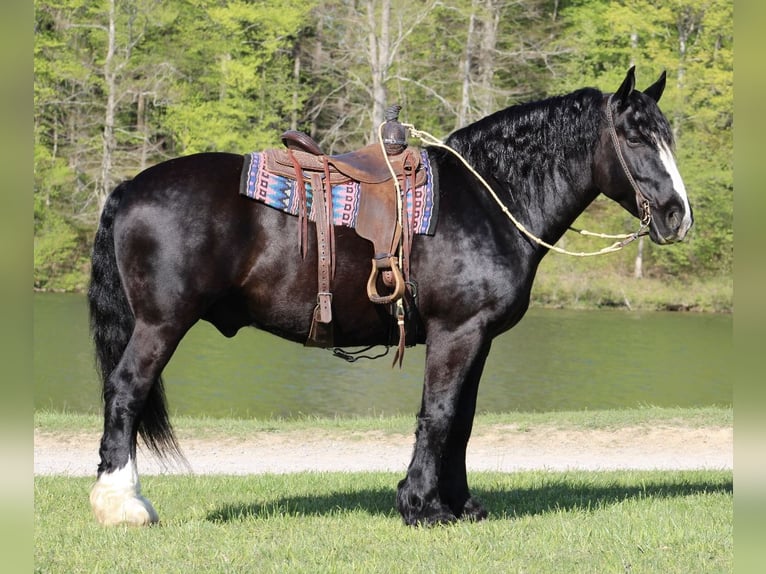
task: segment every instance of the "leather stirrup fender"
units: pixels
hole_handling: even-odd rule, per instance
[[[381,256],[377,256],[372,259],[372,269],[367,284],[367,294],[371,302],[378,304],[388,304],[399,299],[404,295],[406,287],[404,279],[398,265],[396,257],[389,254],[386,254]],[[376,285],[378,276],[381,270],[390,270],[393,275],[394,281],[394,289],[392,293],[388,295],[382,296],[378,294]]]

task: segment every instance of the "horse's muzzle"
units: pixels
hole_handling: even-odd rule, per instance
[[[693,224],[693,216],[691,212],[687,213],[683,210],[674,209],[670,209],[667,213],[659,217],[654,214],[649,232],[650,237],[656,244],[669,244],[682,241],[686,236]]]

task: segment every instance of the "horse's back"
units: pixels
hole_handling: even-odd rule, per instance
[[[152,166],[139,173],[130,182],[131,192],[128,197],[136,201],[161,201],[170,200],[173,209],[181,209],[185,203],[192,209],[200,207],[196,202],[217,201],[225,201],[232,189],[237,190],[245,156],[238,154],[215,152],[205,152],[171,159]]]

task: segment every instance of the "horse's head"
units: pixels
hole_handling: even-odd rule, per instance
[[[605,128],[602,133],[600,161],[598,169],[600,186],[603,193],[620,204],[648,226],[650,238],[659,245],[683,240],[694,221],[684,185],[673,156],[673,136],[667,120],[657,106],[665,86],[665,73],[652,85],[644,91],[635,90],[634,68],[630,68],[622,84],[617,91],[605,100]]]

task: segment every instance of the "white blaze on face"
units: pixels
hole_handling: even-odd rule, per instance
[[[672,180],[675,192],[680,196],[684,210],[682,223],[678,231],[678,237],[682,238],[685,236],[692,224],[691,209],[685,187],[671,150],[666,142],[659,142],[659,155],[665,169],[670,176]]]

